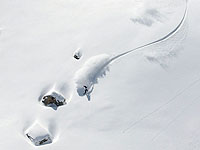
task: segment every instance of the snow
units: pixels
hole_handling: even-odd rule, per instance
[[[136,17],[135,18],[131,18],[131,20],[135,23],[137,23],[148,26],[152,26],[154,23],[158,21],[161,22],[162,15],[160,14],[158,10],[151,8],[150,10],[149,7],[146,11],[141,14],[140,14]]]
[[[199,148],[200,136],[199,127],[200,123],[199,114],[199,91],[200,85],[199,74],[199,46],[200,24],[198,20],[199,8],[199,1],[189,1],[187,19],[179,32],[171,38],[164,42],[121,57],[110,65],[103,67],[112,57],[160,38],[167,34],[175,28],[182,18],[185,5],[185,0],[114,0],[99,1],[45,0],[41,1],[33,0],[6,1],[0,0],[0,7],[0,83],[1,99],[0,122],[0,145],[3,150],[19,149],[24,150],[30,150],[37,148],[28,138],[25,133],[32,131],[32,136],[45,138],[47,136],[52,138],[53,143],[38,146],[37,149],[52,150],[58,149],[63,150],[68,149],[77,150],[88,149],[131,150],[135,149],[146,150],[158,150],[162,149],[171,150],[175,149],[182,150],[193,150]],[[66,99],[67,104],[55,110],[41,105],[40,99],[53,90]],[[91,101],[89,102],[76,90],[87,84]],[[150,27],[131,21],[133,17],[144,18],[153,21]],[[73,55],[78,46],[83,55],[78,61],[74,59]],[[157,15],[161,14],[161,21],[149,14],[149,10],[157,10]]]

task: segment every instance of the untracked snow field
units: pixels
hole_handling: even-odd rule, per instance
[[[0,150],[33,150],[37,149],[46,150],[169,150],[200,150],[200,145],[200,68],[200,53],[199,49],[200,25],[199,17],[200,11],[200,0],[103,0],[99,1],[94,0],[0,0],[0,102],[1,106],[0,113]],[[134,49],[140,47],[135,51]]]

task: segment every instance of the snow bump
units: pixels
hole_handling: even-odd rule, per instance
[[[53,138],[49,131],[40,124],[36,122],[37,123],[35,123],[25,131],[25,134],[27,138],[31,141],[31,143],[35,145],[35,146],[39,146],[43,145],[50,144],[53,142]]]

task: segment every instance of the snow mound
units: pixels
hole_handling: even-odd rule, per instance
[[[48,130],[43,127],[38,123],[34,123],[33,125],[26,130],[25,134],[28,139],[36,146],[39,146],[52,143],[53,142],[52,138],[53,139],[51,135]]]

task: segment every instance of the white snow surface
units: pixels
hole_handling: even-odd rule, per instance
[[[199,7],[200,1],[189,0],[187,19],[180,33],[159,45],[148,47],[135,53],[131,53],[115,61],[109,66],[110,70],[104,78],[100,78],[107,70],[99,73],[95,63],[107,61],[111,56],[116,55],[160,38],[174,29],[182,17],[185,5],[185,0],[104,0],[100,1],[94,0],[77,1],[69,0],[0,0],[0,84],[1,98],[0,121],[0,146],[2,150],[32,150],[36,148],[24,134],[36,121],[54,137],[53,143],[44,145],[37,148],[43,150],[86,150],[154,150],[198,150],[200,145],[200,131],[199,104],[200,96],[199,92],[200,86],[200,56],[199,47],[200,23],[198,18],[200,13]],[[56,85],[56,90],[63,95],[69,103],[55,110],[40,105],[41,96],[49,92]],[[164,17],[163,21],[154,21],[150,27],[134,23],[130,19],[135,17],[136,11],[148,12],[149,9],[159,10]],[[78,96],[76,89],[77,84],[88,83],[92,81],[95,85],[90,103],[86,98]],[[79,61],[73,59],[73,54],[78,46],[82,51],[83,55]],[[141,13],[140,19],[146,13]],[[168,68],[162,68],[167,64]]]

